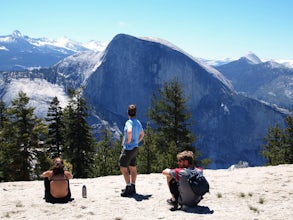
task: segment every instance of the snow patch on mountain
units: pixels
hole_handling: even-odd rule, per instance
[[[17,31],[14,31],[11,35],[1,36],[0,37],[0,42],[5,43],[9,43],[13,42],[17,39],[25,37],[20,33],[22,32],[15,30]]]
[[[1,36],[0,38],[0,42],[3,43],[9,43],[13,42],[13,39],[9,36]]]
[[[57,40],[52,40],[45,38],[36,39],[30,38],[28,40],[29,43],[36,46],[40,47],[44,46],[48,46],[60,48],[66,49],[74,52],[78,52],[88,50],[85,48],[79,43],[75,41],[69,39],[65,37],[63,37]]]
[[[76,53],[77,52],[85,51],[89,50],[98,51],[102,51],[106,47],[108,43],[107,42],[91,41],[87,43],[81,43],[70,39],[66,37],[62,37],[56,40],[54,40],[46,38],[31,38],[22,34],[21,32],[16,30],[10,35],[4,36],[0,36],[0,42],[5,43],[12,43],[20,39],[21,39],[36,47],[47,47],[60,48],[61,52],[66,52],[63,50],[69,50]]]
[[[22,33],[20,31],[16,30],[12,33],[12,37],[15,38],[20,38],[24,37]]]
[[[258,64],[262,63],[262,60],[253,53],[251,52],[250,52],[244,57],[247,59],[252,63],[254,64]]]
[[[233,58],[219,59],[215,60],[200,58],[196,58],[199,60],[200,60],[208,65],[215,67],[223,65],[239,59],[240,58]]]
[[[93,40],[86,43],[84,43],[81,45],[90,50],[96,51],[100,51],[98,52],[105,50],[105,49],[109,43],[109,42],[93,41]]]
[[[18,92],[23,91],[30,99],[29,106],[34,107],[35,109],[35,113],[38,117],[43,118],[46,116],[50,103],[55,96],[58,97],[59,102],[61,107],[65,107],[68,102],[68,97],[64,91],[63,87],[53,84],[52,84],[47,81],[43,79],[35,79],[31,80],[26,78],[19,79],[12,79],[10,83],[6,85],[6,92],[3,97],[3,101],[8,105],[6,106],[11,106],[11,100],[15,100],[18,96]]]
[[[278,63],[282,64],[288,68],[289,68],[293,69],[293,60],[281,59],[276,59],[275,61]]]
[[[96,51],[101,51],[105,49],[108,43],[106,42],[95,41],[91,41],[87,43],[81,43],[70,39],[66,37],[62,37],[56,40],[46,39],[48,38],[34,39],[30,38],[29,41],[32,44],[36,46],[50,46],[62,48],[76,52],[80,52],[89,50]]]
[[[0,50],[4,50],[9,51],[5,46],[0,46]]]
[[[66,78],[68,78],[72,75],[77,75],[82,77],[82,84],[89,78],[92,73],[96,71],[96,70],[100,65],[102,61],[102,59],[104,55],[104,51],[100,52],[90,51],[87,51],[83,52],[66,57],[66,58],[54,65],[57,69],[58,74]]]

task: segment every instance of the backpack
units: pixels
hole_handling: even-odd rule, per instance
[[[199,172],[195,169],[194,170],[190,170],[190,175],[189,173],[188,181],[191,187],[193,192],[197,195],[202,196],[209,192],[209,184],[205,177]]]

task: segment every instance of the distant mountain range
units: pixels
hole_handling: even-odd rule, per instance
[[[187,54],[179,48],[163,40],[147,38],[138,38],[123,34],[119,34],[101,51],[97,50],[81,49],[80,53],[71,50],[70,54],[46,68],[34,68],[22,71],[6,71],[0,72],[0,97],[8,104],[15,98],[19,90],[24,91],[31,99],[31,105],[36,107],[37,114],[42,118],[46,115],[49,103],[56,95],[64,107],[68,99],[66,92],[68,88],[78,88],[82,85],[85,89],[84,94],[91,107],[91,114],[89,121],[97,134],[99,129],[106,127],[110,129],[114,136],[119,136],[126,118],[125,112],[128,104],[136,103],[139,110],[139,117],[145,126],[148,121],[145,114],[150,104],[150,98],[153,92],[162,87],[163,83],[176,77],[182,85],[186,96],[190,98],[187,106],[192,112],[194,123],[192,130],[198,138],[196,145],[202,153],[202,157],[210,157],[213,161],[210,168],[225,168],[240,161],[248,161],[251,166],[264,164],[264,160],[260,155],[261,146],[268,128],[278,123],[281,127],[284,126],[284,118],[291,113],[288,110],[247,97],[233,88],[233,81],[211,66]],[[224,65],[242,63],[254,69],[255,65],[267,65],[251,54],[249,61],[247,57],[217,67],[217,69],[226,67]],[[16,39],[30,39],[15,31]],[[0,47],[4,47],[2,43],[4,37],[0,37]],[[10,51],[11,47],[6,44],[5,48]],[[53,46],[55,51],[59,51],[58,47]],[[32,53],[41,51],[35,48]],[[239,76],[243,67],[240,65]],[[279,73],[288,75],[287,71]],[[282,70],[285,65],[279,64]],[[32,43],[26,43],[30,48]],[[229,75],[228,71],[224,74]]]
[[[27,36],[22,35],[19,31],[15,31],[10,35],[0,36],[0,70],[5,71],[10,71],[37,68],[49,67],[68,56],[77,53],[90,50],[95,51],[102,51],[106,47],[106,43],[96,41],[92,41],[84,44],[68,39],[64,37],[58,40],[52,40],[45,38],[31,38]]]
[[[288,64],[281,64],[274,61],[268,61],[262,62],[257,56],[253,54],[249,54],[249,56],[243,57],[237,60],[215,67],[218,70],[228,79],[229,79],[237,91],[242,93],[250,97],[266,102],[270,104],[275,104],[281,107],[293,110],[293,69]]]

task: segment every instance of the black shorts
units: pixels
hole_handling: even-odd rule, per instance
[[[119,166],[125,167],[132,166],[136,166],[136,158],[138,154],[138,147],[133,148],[135,149],[129,150],[125,150],[124,148],[122,149],[119,161]]]

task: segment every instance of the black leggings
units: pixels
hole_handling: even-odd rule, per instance
[[[171,193],[174,197],[177,202],[178,202],[179,194],[178,184],[174,178],[172,178],[169,183],[169,188]]]
[[[68,192],[67,196],[66,196],[62,198],[56,198],[51,195],[50,190],[50,181],[47,177],[44,179],[45,191],[45,198],[46,202],[55,203],[66,203],[70,201],[72,201],[70,188],[69,187],[69,182],[67,179],[68,183]]]

